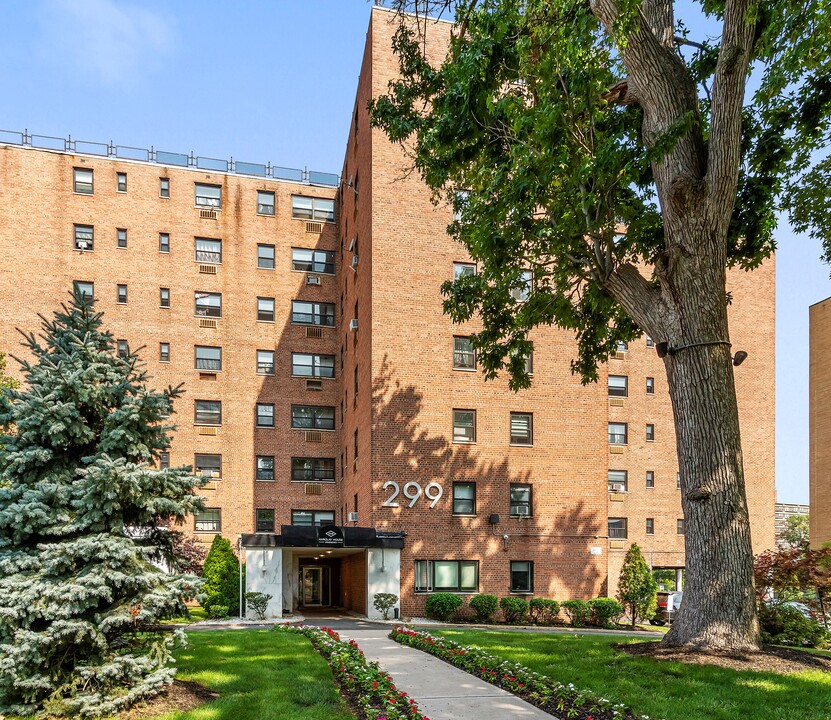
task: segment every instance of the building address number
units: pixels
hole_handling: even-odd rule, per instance
[[[410,481],[403,485],[403,495],[409,500],[408,507],[413,507],[422,493],[429,502],[432,509],[443,496],[443,486],[436,482],[429,482],[423,490],[418,482]],[[386,481],[383,486],[383,490],[391,490],[392,494],[387,498],[383,504],[384,507],[400,507],[399,503],[394,500],[402,493],[399,483],[392,481]]]

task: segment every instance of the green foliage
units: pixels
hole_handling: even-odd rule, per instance
[[[267,609],[268,603],[273,597],[272,595],[258,592],[246,592],[244,595],[244,599],[246,603],[246,608],[249,608],[254,611],[259,619],[265,619],[265,614]],[[211,608],[214,609],[216,605]]]
[[[791,606],[777,602],[769,605],[761,605],[758,610],[763,642],[780,645],[786,645],[800,647],[827,647],[831,642],[831,635],[818,621],[805,615],[797,609]]]
[[[238,559],[234,553],[229,540],[217,534],[214,539],[203,566],[202,577],[204,581],[199,601],[206,610],[210,610],[211,606],[218,604],[226,607],[226,615],[229,610],[232,615],[239,614],[239,597],[240,567]]]
[[[499,606],[499,599],[494,595],[484,594],[480,594],[471,598],[468,605],[473,609],[476,615],[476,619],[481,622],[490,622],[495,614]]]
[[[169,448],[171,427],[165,420],[181,390],[172,388],[160,393],[148,388],[136,354],[118,355],[112,335],[102,329],[102,315],[94,311],[92,300],[76,294],[51,320],[43,319],[41,334],[24,336],[33,361],[22,361],[25,389],[6,389],[0,396],[0,425],[12,429],[0,438],[0,712],[31,713],[43,710],[53,715],[85,718],[111,714],[163,689],[173,679],[170,650],[181,636],[157,632],[158,622],[184,613],[183,598],[191,597],[198,587],[198,578],[165,574],[149,561],[162,555],[171,534],[159,527],[181,520],[201,507],[201,499],[192,494],[194,479],[187,468],[155,469],[158,453]]]
[[[0,352],[0,391],[5,388],[8,389],[17,389],[20,385],[19,381],[5,374],[6,365],[7,365],[6,355],[4,352]]]
[[[785,523],[785,528],[782,534],[782,540],[792,546],[808,545],[809,541],[809,517],[806,515],[795,515],[787,517]]]
[[[393,608],[398,601],[398,595],[391,593],[375,593],[373,600],[373,604],[374,608],[383,614],[383,619],[388,621],[389,610]]]
[[[529,605],[528,601],[520,597],[509,596],[500,599],[499,604],[506,622],[510,624],[520,624],[525,621],[529,611]]]
[[[451,620],[464,604],[464,599],[459,595],[446,592],[436,592],[427,597],[425,604],[425,611],[428,617],[444,621]]]
[[[624,610],[623,605],[613,598],[602,597],[590,600],[589,603],[590,608],[589,625],[600,627],[612,627],[615,620],[623,614]]]
[[[218,603],[210,604],[205,608],[207,617],[210,619],[226,619],[229,615],[229,607],[226,605],[222,605]]]
[[[543,598],[532,598],[529,603],[529,611],[532,622],[539,625],[549,625],[554,623],[559,613],[560,605],[556,600]]]
[[[584,627],[587,623],[591,612],[591,608],[588,602],[580,599],[574,599],[562,602],[561,607],[565,612],[570,622],[573,627]]]
[[[675,570],[671,569],[661,569],[659,570],[653,570],[653,576],[658,584],[659,590],[670,591],[674,591],[676,587],[676,577]]]
[[[630,613],[632,627],[635,626],[637,618],[650,618],[654,615],[657,608],[657,599],[658,585],[638,545],[633,542],[626,554],[618,582],[618,589],[617,598]]]

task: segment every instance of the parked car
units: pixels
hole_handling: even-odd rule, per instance
[[[663,592],[658,592],[657,599],[657,611],[651,622],[657,625],[664,625],[672,622],[681,605],[683,595],[683,591]]]

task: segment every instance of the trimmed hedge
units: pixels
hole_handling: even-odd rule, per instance
[[[527,616],[529,611],[529,605],[528,601],[520,597],[511,596],[509,597],[504,597],[498,602],[502,610],[505,621],[511,624],[519,624],[523,622]]]
[[[464,604],[464,599],[460,596],[453,593],[443,592],[438,592],[430,595],[425,602],[425,612],[428,617],[443,621],[447,621],[452,619]]]
[[[575,599],[562,602],[561,607],[565,612],[573,627],[584,627],[588,621],[591,609],[587,601]]]
[[[606,628],[613,627],[615,622],[624,612],[623,605],[613,598],[601,597],[589,601],[590,613],[588,623],[593,626]]]
[[[499,607],[499,600],[495,595],[483,594],[474,596],[470,599],[469,604],[470,608],[476,613],[476,620],[482,622],[490,622],[497,611]]]
[[[533,598],[529,603],[529,612],[531,621],[539,625],[552,625],[556,620],[560,610],[560,605],[556,600],[543,598]]]

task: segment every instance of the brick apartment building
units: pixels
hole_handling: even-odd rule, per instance
[[[811,306],[809,310],[809,504],[810,543],[816,547],[831,541],[831,473],[828,466],[831,461],[831,369],[827,360],[831,345],[831,297]]]
[[[35,329],[38,314],[57,306],[75,281],[94,294],[112,332],[133,347],[144,346],[143,356],[158,386],[185,382],[187,393],[176,409],[178,427],[167,463],[193,464],[204,478],[208,509],[189,528],[208,543],[217,532],[245,545],[249,588],[272,593],[271,612],[330,603],[373,615],[372,595],[385,590],[400,595],[400,613],[419,614],[430,591],[579,597],[613,593],[626,547],[637,541],[654,567],[683,568],[684,540],[673,423],[663,364],[645,337],[619,350],[595,385],[583,386],[568,367],[577,347],[571,334],[551,327],[535,330],[532,389],[512,393],[505,378],[485,383],[466,340],[478,325],[456,326],[442,313],[439,286],[457,273],[476,272],[475,265],[446,233],[452,211],[432,204],[426,188],[405,169],[404,155],[368,124],[367,99],[383,92],[398,69],[391,48],[393,14],[375,6],[372,13],[340,183],[335,176],[159,153],[125,159],[129,149],[72,145],[44,151],[33,137],[0,136],[0,243],[7,249],[0,275],[0,349],[15,349],[15,327]],[[751,273],[730,272],[732,345],[750,354],[736,374],[754,546],[756,552],[774,545],[774,262]],[[441,22],[428,25],[428,52],[440,60],[451,26]]]

